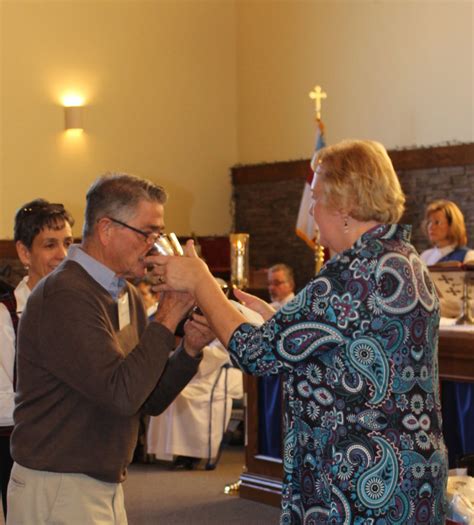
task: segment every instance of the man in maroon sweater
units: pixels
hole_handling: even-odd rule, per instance
[[[214,337],[199,321],[188,321],[182,345],[169,356],[173,349],[175,328],[192,306],[193,300],[188,294],[167,293],[162,296],[159,309],[149,323],[137,290],[124,279],[131,277],[141,278],[147,271],[144,258],[164,228],[164,204],[167,196],[162,188],[148,181],[123,174],[111,174],[99,178],[88,191],[82,245],[72,246],[64,263],[35,287],[23,314],[18,334],[17,391],[12,440],[12,455],[15,461],[8,491],[8,524],[82,524],[106,523],[123,525],[127,523],[121,485],[132,457],[141,413],[156,415],[165,409],[196,372],[201,358],[201,348]]]

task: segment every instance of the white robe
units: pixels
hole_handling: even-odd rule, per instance
[[[203,358],[197,373],[175,400],[160,416],[150,417],[147,433],[147,452],[155,455],[158,459],[169,460],[178,455],[200,458],[216,458],[223,434],[229,423],[232,407],[232,399],[243,398],[242,372],[230,364],[229,355],[221,343],[216,340],[203,349]],[[227,371],[227,397],[225,393],[225,378],[226,370],[221,367],[227,364],[231,366]],[[211,417],[211,391],[217,380],[213,396]],[[209,438],[210,434],[211,451],[209,455]],[[224,408],[226,413],[224,422]]]
[[[15,355],[15,334],[10,314],[4,304],[0,303],[0,426],[4,427],[13,425],[14,398],[13,379]],[[16,308],[18,317],[20,317],[31,291],[27,286],[28,276],[25,276],[14,290],[17,308]]]

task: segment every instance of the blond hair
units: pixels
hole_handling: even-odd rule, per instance
[[[335,145],[326,147],[315,154],[312,161],[312,166],[324,182],[324,190],[323,197],[326,205],[336,210],[343,211],[355,219],[361,221],[375,221],[386,224],[398,222],[404,211],[405,198],[391,161],[383,145],[375,141],[367,140],[345,140]]]
[[[443,212],[449,225],[448,234],[448,239],[450,244],[454,244],[458,247],[467,246],[467,236],[465,222],[463,214],[457,205],[451,201],[443,199],[439,199],[432,202],[426,207],[423,225],[426,234],[428,235],[427,228],[430,215],[435,212],[439,211]]]

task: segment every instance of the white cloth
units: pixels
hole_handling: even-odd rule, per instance
[[[456,245],[450,245],[442,248],[435,247],[424,251],[420,254],[420,256],[427,266],[433,265],[440,261],[444,257],[456,249]],[[458,299],[449,297],[440,297],[440,303],[441,315],[445,318],[456,318],[460,316],[461,312],[461,298]],[[465,255],[463,262],[474,262],[474,250],[468,250]],[[473,312],[474,310],[474,304],[473,306]]]
[[[172,460],[174,456],[179,455],[200,458],[216,458],[223,435],[223,431],[229,423],[232,406],[232,399],[243,398],[242,371],[232,367],[227,370],[227,397],[225,393],[225,376],[226,372],[222,367],[230,362],[229,355],[221,343],[216,340],[203,349],[203,358],[197,373],[175,400],[160,416],[150,417],[147,433],[147,452],[155,455],[158,459]],[[209,457],[209,430],[211,422],[211,453]],[[211,408],[211,391],[217,380]],[[226,412],[226,417],[224,422],[224,407]]]
[[[15,334],[10,314],[8,310],[4,305],[0,303],[0,426],[13,426],[13,420],[14,399],[13,382],[13,376],[15,356]],[[27,285],[28,278],[26,275],[15,289],[14,293],[17,305],[17,314],[20,316],[26,304],[28,297],[31,292]]]
[[[420,254],[420,258],[424,261],[427,266],[433,265],[437,263],[444,257],[456,249],[456,245],[451,245],[441,248],[435,247],[424,251]],[[468,250],[464,258],[464,262],[474,262],[474,250]]]
[[[270,303],[272,307],[278,310],[283,306],[286,304],[295,297],[295,294],[292,292],[281,301],[275,301],[271,303]]]

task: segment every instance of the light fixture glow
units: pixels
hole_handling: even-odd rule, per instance
[[[65,130],[83,130],[83,126],[82,117],[83,110],[82,106],[67,106],[63,109],[65,109]]]
[[[72,106],[83,106],[85,101],[84,102],[84,97],[80,95],[72,93],[67,93],[69,94],[65,94],[62,98],[62,102],[63,106],[67,107]]]

